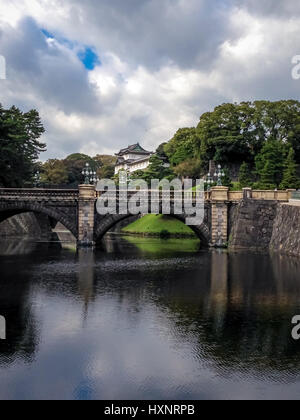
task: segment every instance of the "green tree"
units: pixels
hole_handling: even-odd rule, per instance
[[[195,128],[184,128],[178,130],[174,136],[164,147],[165,152],[172,166],[174,167],[185,161],[189,159],[193,159],[199,155],[200,141]]]
[[[165,161],[155,154],[155,155],[151,156],[150,161],[150,163],[148,167],[144,172],[143,179],[147,181],[149,185],[152,179],[156,179],[161,180],[165,178],[168,179],[173,179],[175,176],[173,171],[168,167],[166,165]]]
[[[256,167],[256,171],[259,177],[259,187],[262,189],[271,189],[275,188],[279,186],[282,180],[283,174],[284,163],[286,152],[286,147],[284,144],[274,140],[268,140],[264,145],[261,151],[257,156],[255,160]]]
[[[201,161],[197,158],[193,158],[184,161],[174,168],[174,170],[175,174],[179,176],[179,177],[197,179],[200,179],[201,169]]]
[[[239,177],[239,183],[241,188],[251,187],[253,183],[252,174],[248,163],[244,162],[243,163],[240,168]]]
[[[203,114],[197,127],[197,131],[198,135],[201,140],[199,156],[206,170],[210,159],[224,164],[229,163],[240,163],[244,161],[254,166],[255,157],[259,154],[265,143],[274,141],[283,144],[288,144],[294,148],[297,162],[300,161],[300,102],[293,100],[286,100],[273,102],[267,101],[244,102],[237,104],[224,104],[215,108],[214,111]]]
[[[243,103],[243,105],[231,104],[226,104],[216,107],[214,111],[203,114],[197,127],[197,131],[198,135],[201,140],[200,151],[200,158],[206,168],[210,160],[214,160],[224,164],[239,162],[244,160],[246,155],[249,159],[250,153],[250,149],[247,136],[245,132],[248,125],[247,118],[250,118],[251,113],[249,104]]]
[[[297,165],[295,161],[295,153],[293,149],[294,148],[290,148],[287,159],[286,159],[284,167],[283,179],[280,185],[281,190],[282,189],[298,189],[300,186],[300,182],[299,178],[297,174]]]
[[[115,171],[115,166],[117,159],[115,156],[107,155],[98,155],[93,158],[94,162],[96,162],[98,167],[97,172],[97,176],[101,179],[111,179],[114,177]]]
[[[260,180],[258,184],[258,187],[263,190],[270,190],[274,189],[278,186],[277,185],[275,181],[275,172],[273,163],[269,160],[267,160],[264,165],[260,172]]]
[[[222,177],[222,185],[229,188],[232,188],[233,186],[231,179],[229,170],[226,167],[224,170],[224,177]]]
[[[22,187],[28,182],[32,182],[36,167],[36,163],[40,153],[46,150],[46,145],[38,140],[45,131],[40,119],[38,112],[34,110],[24,113],[14,106],[9,109],[4,109],[0,103],[0,185],[6,187]]]
[[[45,184],[55,185],[66,184],[68,181],[68,171],[65,165],[65,162],[61,160],[55,159],[51,159],[49,160],[43,164],[42,169],[41,178],[41,182]]]
[[[96,171],[98,167],[97,165],[91,157],[87,155],[79,153],[75,153],[70,155],[64,160],[64,164],[67,170],[68,176],[67,182],[71,187],[76,187],[83,182],[82,170],[88,162],[92,170]]]

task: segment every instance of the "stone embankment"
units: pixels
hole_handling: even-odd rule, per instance
[[[300,206],[286,203],[280,203],[276,201],[256,200],[249,199],[243,201],[238,204],[231,215],[229,242],[229,248],[232,250],[256,250],[277,252],[295,256],[300,256]]]

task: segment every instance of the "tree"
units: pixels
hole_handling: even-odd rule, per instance
[[[34,110],[24,113],[14,106],[7,110],[0,105],[0,185],[6,187],[22,187],[28,182],[32,182],[38,157],[41,152],[45,151],[46,145],[38,140],[45,131],[40,119],[38,112]]]
[[[171,140],[164,146],[164,150],[172,166],[174,167],[185,161],[189,159],[193,159],[199,155],[200,141],[195,128],[184,128],[178,130]]]
[[[226,104],[216,107],[214,111],[203,114],[197,127],[197,131],[198,135],[201,140],[199,156],[206,169],[210,160],[214,160],[223,164],[230,163],[240,162],[247,158],[251,157],[247,134],[246,136],[245,133],[249,124],[246,120],[250,118],[251,113],[249,104],[245,103],[240,105],[234,104]]]
[[[255,160],[256,167],[256,171],[259,176],[259,187],[263,189],[271,189],[275,188],[279,186],[282,180],[283,175],[284,161],[286,153],[286,147],[284,144],[274,140],[268,140],[264,145],[261,151],[257,156]]]
[[[97,175],[100,179],[112,179],[114,176],[115,170],[115,166],[117,159],[115,156],[107,155],[98,155],[92,159],[98,164]]]
[[[245,162],[244,161],[240,168],[239,177],[239,183],[241,188],[244,188],[251,187],[253,182],[252,178],[252,174],[248,164]]]
[[[200,121],[197,127],[197,131],[198,135],[201,140],[199,156],[206,170],[210,160],[214,160],[224,164],[229,163],[240,163],[244,161],[254,166],[255,158],[260,152],[266,142],[275,142],[288,145],[294,148],[297,162],[300,161],[300,102],[293,100],[286,100],[274,102],[266,101],[244,102],[237,104],[224,104],[217,107],[211,112],[207,112],[200,117]]]
[[[200,178],[201,170],[201,161],[196,158],[192,158],[194,159],[189,159],[181,163],[177,166],[174,169],[175,174],[181,177],[186,178],[198,179]]]
[[[280,185],[281,190],[282,189],[298,189],[300,186],[300,182],[299,178],[297,174],[297,165],[295,161],[295,151],[291,148],[290,148],[287,159],[286,159],[284,167],[283,179]]]
[[[88,162],[92,170],[94,171],[97,169],[97,165],[91,157],[87,155],[79,153],[75,153],[70,155],[64,160],[64,164],[67,170],[68,176],[67,183],[71,186],[76,187],[83,182],[82,170]]]
[[[143,179],[147,181],[150,186],[150,184],[152,179],[156,179],[161,180],[165,178],[171,180],[175,177],[174,172],[168,167],[166,165],[165,161],[160,158],[155,154],[155,155],[151,156],[150,161],[150,163],[148,167],[144,172]]]
[[[277,185],[275,181],[275,175],[274,166],[271,160],[267,160],[264,165],[260,172],[260,180],[258,184],[258,187],[263,190],[270,190],[274,189],[278,186]]]
[[[222,177],[222,185],[229,188],[232,188],[233,186],[231,179],[229,170],[226,167],[224,170],[224,177]]]
[[[51,159],[49,160],[43,164],[42,169],[41,178],[41,182],[45,184],[55,185],[66,184],[68,181],[68,171],[65,165],[64,161],[56,159]]]

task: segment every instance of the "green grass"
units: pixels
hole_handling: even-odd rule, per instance
[[[174,239],[164,240],[157,238],[147,238],[129,236],[123,238],[132,244],[145,254],[157,254],[161,256],[165,256],[174,255],[174,253],[191,253],[198,252],[200,248],[200,240],[192,238],[181,240],[183,239]]]
[[[193,230],[188,226],[176,219],[170,216],[164,215],[147,215],[136,221],[121,230],[125,233],[135,234],[140,235],[159,236],[162,231],[167,231],[170,235],[175,236],[186,236],[195,237]]]

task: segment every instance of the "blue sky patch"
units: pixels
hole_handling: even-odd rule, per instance
[[[84,50],[79,52],[78,55],[78,57],[84,65],[88,70],[93,70],[96,66],[101,65],[101,62],[98,56],[95,52],[93,48],[89,47],[85,47],[85,49]]]
[[[53,39],[55,38],[54,35],[51,34],[51,33],[44,29],[42,29],[42,33],[48,38]]]
[[[79,59],[84,65],[86,69],[90,71],[93,70],[97,66],[101,65],[101,62],[98,55],[96,53],[94,48],[89,46],[83,46],[77,54],[77,56]],[[51,33],[45,29],[41,29],[42,33],[46,36],[46,38],[52,39],[56,39],[59,43],[64,45],[68,47],[68,48],[72,50],[78,47],[78,43],[76,43],[64,38],[60,38],[55,36]]]

